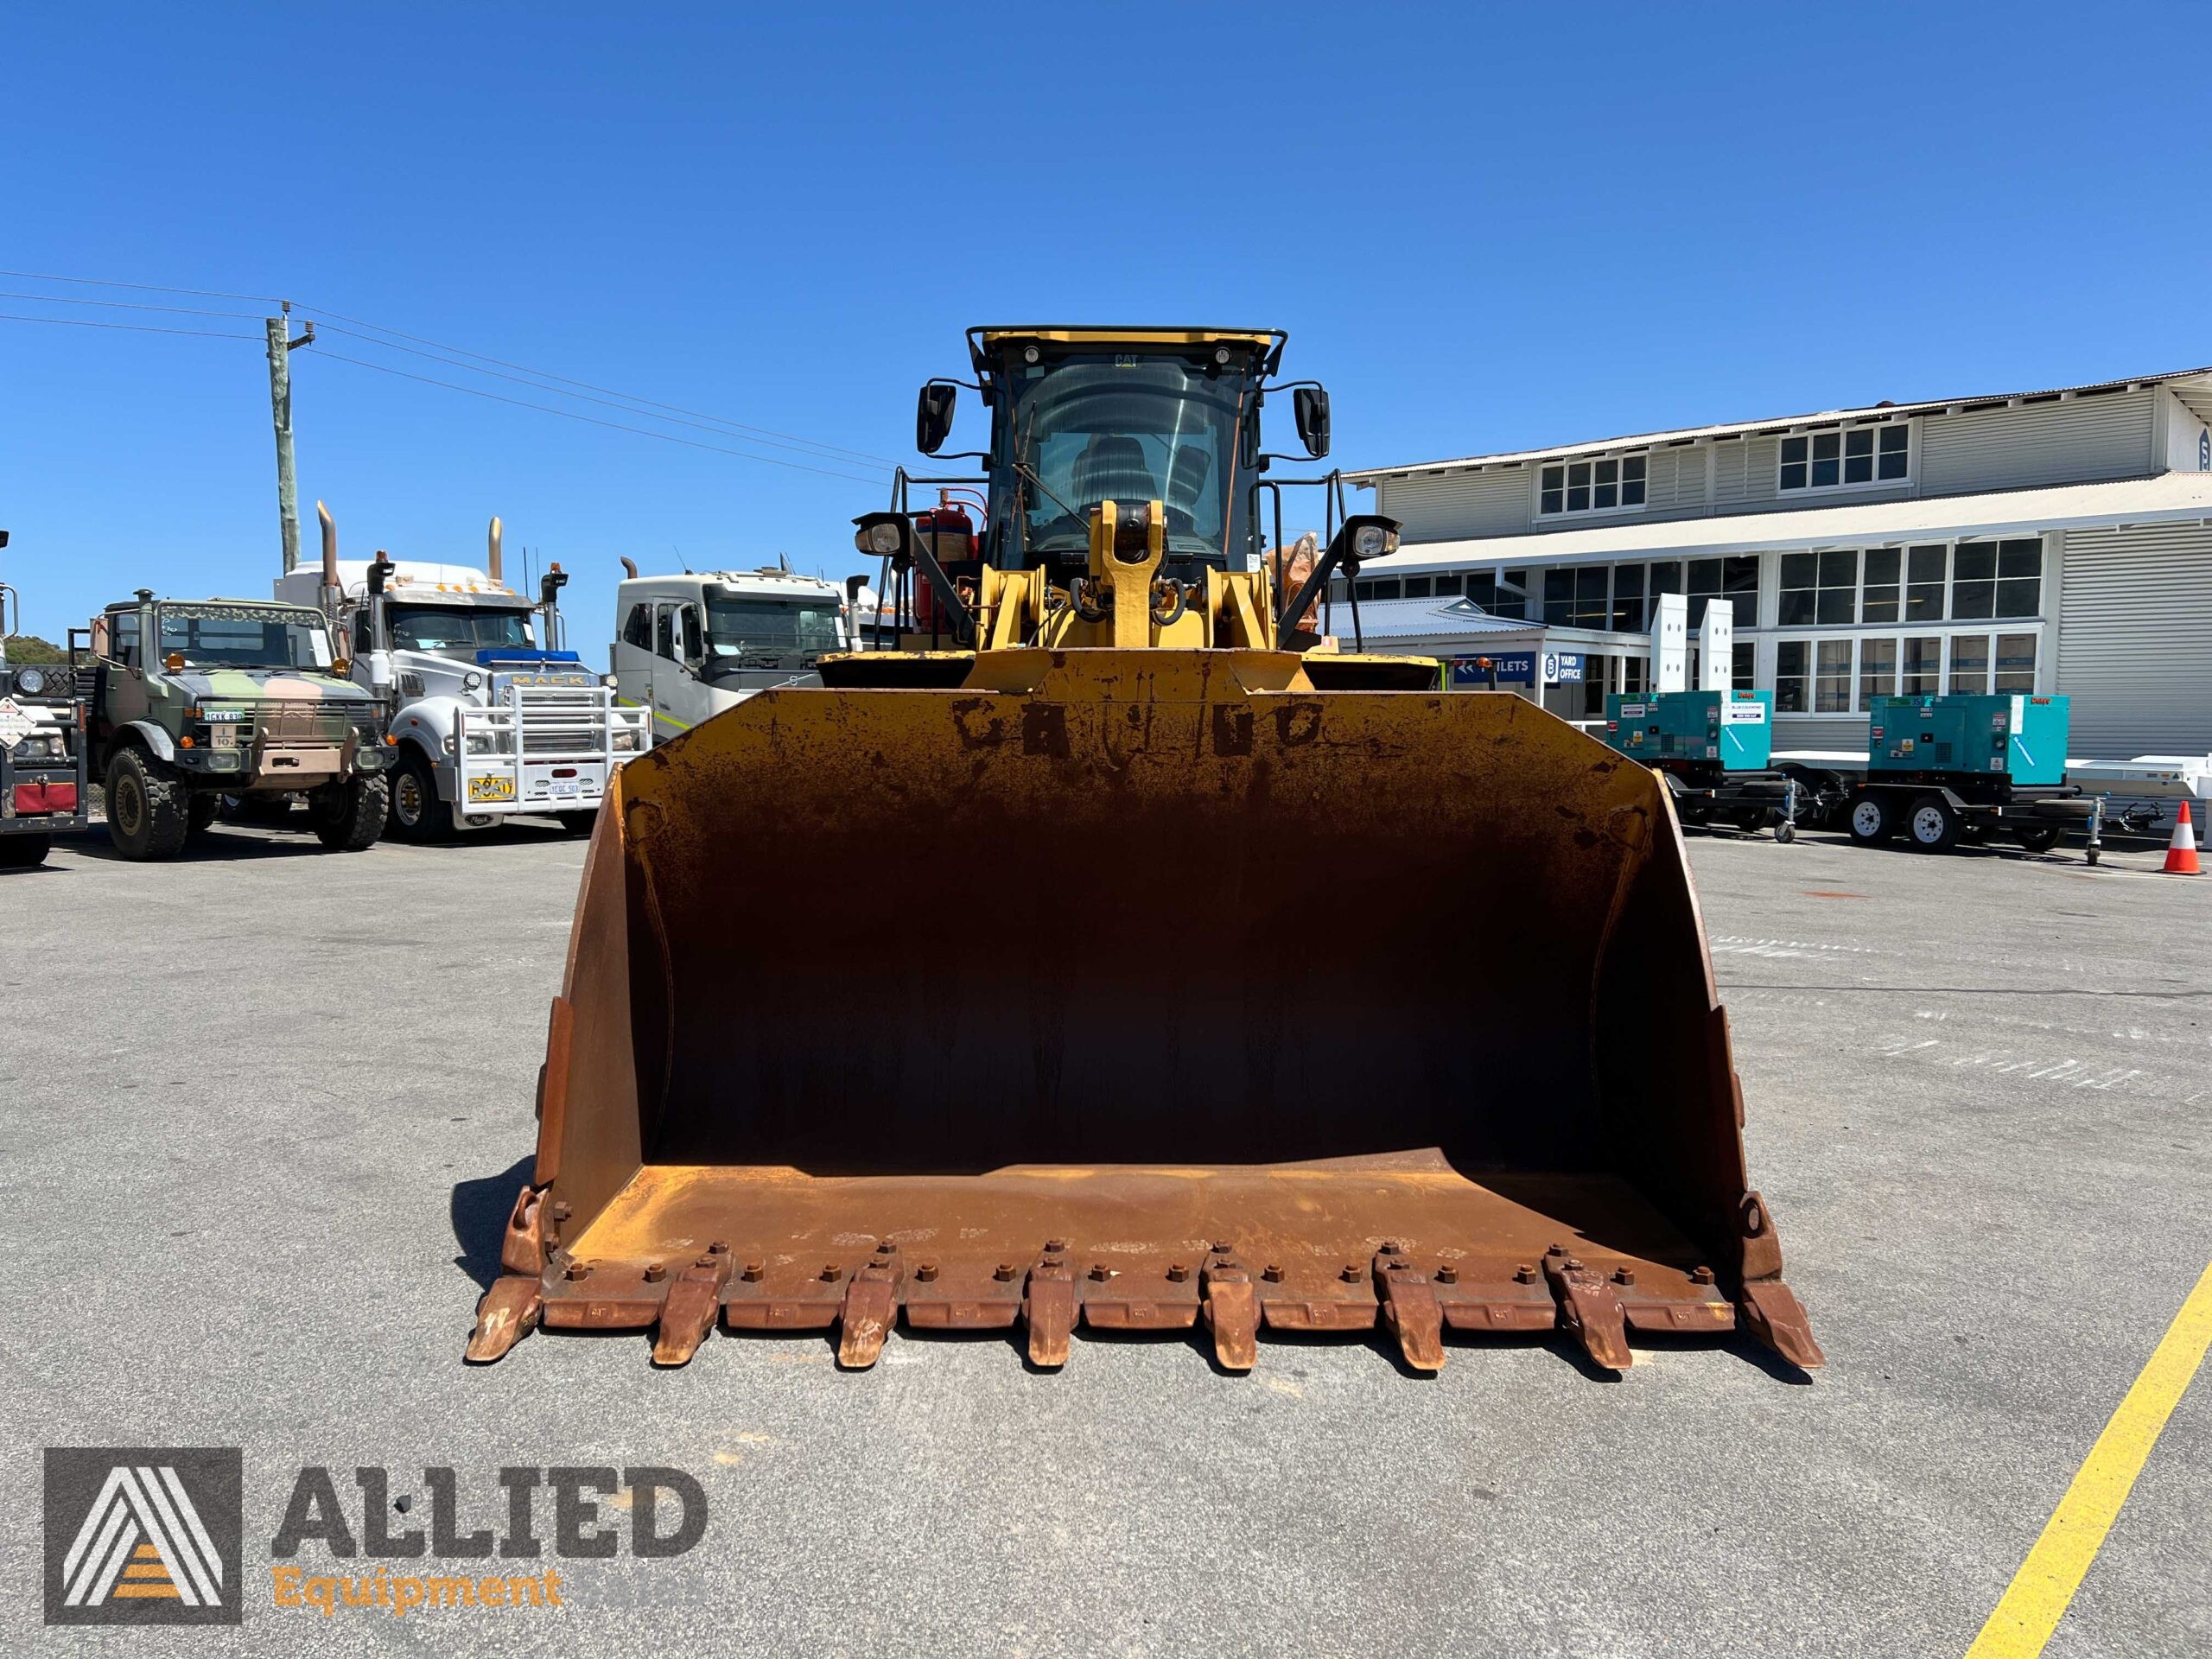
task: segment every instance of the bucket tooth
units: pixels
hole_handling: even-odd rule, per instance
[[[1592,1361],[1601,1367],[1618,1372],[1629,1369],[1633,1360],[1626,1339],[1625,1314],[1611,1285],[1577,1258],[1555,1250],[1547,1255],[1543,1268],[1558,1299],[1562,1326],[1579,1340]]]
[[[1373,1260],[1373,1273],[1383,1322],[1397,1338],[1406,1364],[1425,1373],[1441,1370],[1446,1359],[1441,1343],[1443,1316],[1435,1289],[1428,1276],[1414,1268],[1409,1259],[1393,1248],[1377,1253]]]
[[[1028,1273],[1022,1311],[1027,1329],[1027,1353],[1031,1363],[1042,1369],[1057,1369],[1067,1363],[1078,1307],[1073,1274],[1062,1257],[1049,1255],[1042,1257]]]
[[[510,1273],[496,1280],[480,1300],[476,1324],[464,1355],[468,1362],[488,1364],[502,1357],[520,1338],[538,1325],[543,1306],[541,1284],[538,1279]]]
[[[899,1275],[896,1269],[881,1258],[856,1272],[849,1284],[841,1310],[838,1366],[849,1370],[867,1369],[874,1365],[896,1318]]]
[[[1259,1299],[1249,1271],[1230,1256],[1216,1255],[1201,1271],[1204,1319],[1213,1337],[1216,1359],[1224,1370],[1248,1372],[1256,1364],[1256,1336],[1260,1316]]]
[[[1824,1366],[1824,1356],[1810,1332],[1808,1317],[1792,1291],[1777,1280],[1745,1284],[1738,1305],[1745,1326],[1751,1333],[1789,1362],[1806,1370]]]
[[[720,1313],[721,1288],[728,1276],[729,1256],[719,1250],[687,1268],[670,1288],[659,1318],[652,1360],[656,1367],[678,1367],[689,1362],[714,1325]]]

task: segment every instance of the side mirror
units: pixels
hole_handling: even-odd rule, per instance
[[[567,585],[569,577],[556,561],[541,577],[541,606],[551,607],[556,604],[560,590]]]
[[[944,381],[931,381],[921,387],[917,407],[916,448],[925,454],[935,454],[940,450],[952,427],[958,388],[957,385]]]
[[[1310,457],[1317,460],[1327,456],[1331,448],[1330,402],[1325,389],[1317,386],[1300,386],[1294,390],[1294,404],[1297,429],[1302,444]]]

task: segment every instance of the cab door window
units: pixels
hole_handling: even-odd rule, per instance
[[[111,645],[111,659],[127,667],[135,668],[141,666],[140,636],[141,616],[137,612],[111,613],[108,618]]]
[[[681,607],[674,604],[664,604],[658,607],[654,650],[657,655],[671,661],[679,660],[677,644],[677,612]]]

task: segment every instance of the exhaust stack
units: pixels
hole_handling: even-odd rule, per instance
[[[340,632],[342,597],[338,566],[338,538],[334,517],[322,501],[318,499],[316,506],[321,534],[321,607],[334,632]],[[340,654],[344,654],[341,642]]]
[[[500,518],[495,515],[491,518],[488,531],[488,575],[494,583],[503,583],[502,560],[502,544],[503,529]]]

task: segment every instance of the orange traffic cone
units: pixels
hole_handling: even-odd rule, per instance
[[[2192,874],[2202,874],[2188,801],[2183,800],[2179,804],[2177,817],[2163,868],[2163,873]]]

